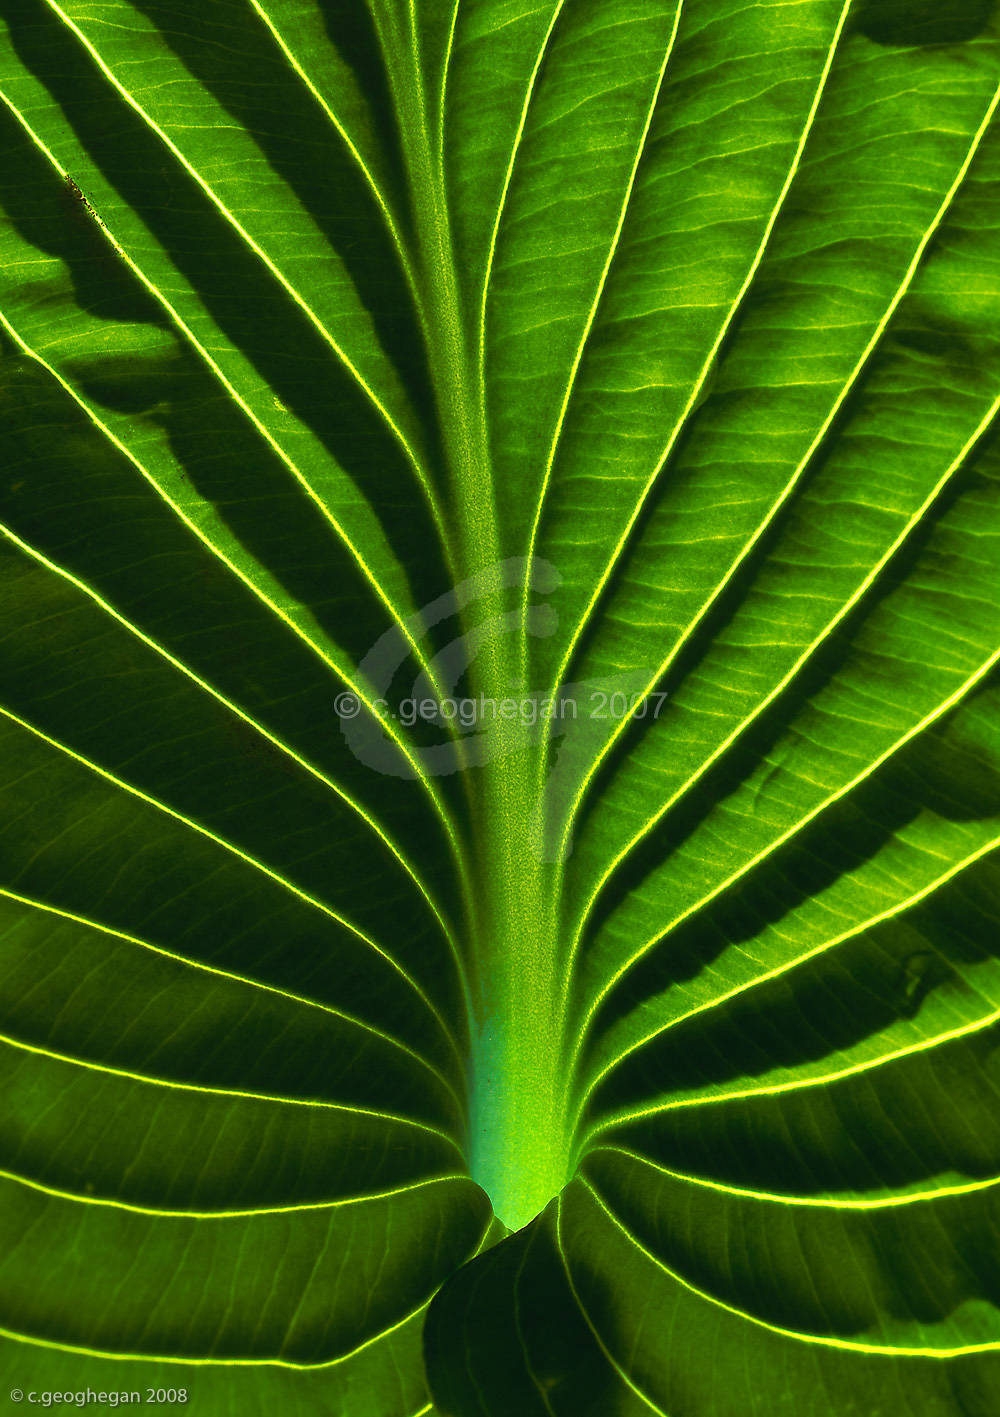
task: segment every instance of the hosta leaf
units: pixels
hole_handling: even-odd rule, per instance
[[[0,529],[0,1073],[0,1370],[28,1403],[144,1400],[217,1414],[336,1413],[348,1417],[993,1417],[1000,1388],[997,875],[1000,840],[1000,19],[991,0],[766,0],[405,0],[3,0],[0,70]]]

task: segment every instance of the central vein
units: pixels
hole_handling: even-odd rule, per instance
[[[517,722],[495,726],[491,761],[470,770],[465,784],[470,816],[469,848],[476,887],[466,927],[474,1015],[469,1021],[467,1158],[472,1176],[489,1193],[497,1215],[512,1229],[529,1222],[566,1183],[568,1162],[567,1107],[559,1013],[558,890],[552,866],[535,858],[528,829],[537,794],[539,746],[524,745]],[[415,33],[404,43],[397,29],[383,31],[411,194],[420,286],[420,311],[450,487],[454,534],[448,562],[463,579],[498,566],[501,546],[481,372],[458,277],[441,154],[434,148]],[[496,589],[466,608],[463,629],[482,643],[469,672],[471,693],[496,702],[522,691],[525,606],[518,604],[516,581],[504,590],[505,576],[496,576]]]

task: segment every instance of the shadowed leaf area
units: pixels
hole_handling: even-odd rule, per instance
[[[160,1403],[227,1417],[996,1417],[1000,1391],[1000,25],[994,0],[614,0],[0,0],[0,1374],[7,1391]]]
[[[993,17],[995,10],[994,0],[970,0],[966,3],[955,0],[938,3],[928,0],[863,0],[858,9],[857,23],[865,35],[879,44],[902,46],[958,43],[972,38],[981,33]]]

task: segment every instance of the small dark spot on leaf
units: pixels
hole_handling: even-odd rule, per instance
[[[84,193],[69,175],[65,173],[65,180],[74,195],[90,215],[102,226],[100,219]]]
[[[93,211],[85,195],[69,174],[65,174],[65,180],[75,197],[86,207],[88,211]]]
[[[918,951],[909,955],[901,962],[899,983],[901,995],[899,1012],[905,1017],[911,1018],[915,1016],[926,996],[935,985],[941,982],[941,970],[934,954],[928,951]]]
[[[905,47],[959,43],[976,37],[987,26],[995,10],[996,0],[862,0],[855,23],[861,32],[875,42],[886,46]]]

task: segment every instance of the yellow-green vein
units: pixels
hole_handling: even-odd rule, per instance
[[[352,797],[332,779],[242,709],[117,611],[91,587],[49,559],[14,533],[11,529],[0,523],[0,532],[22,551],[83,593],[126,630],[243,722],[290,760],[335,794],[352,811],[357,815],[383,844],[413,882],[441,929],[459,970],[463,986],[467,987],[464,962],[452,929],[426,886],[400,850],[376,820]]]
[[[793,1330],[770,1323],[734,1306],[699,1288],[681,1276],[639,1241],[614,1213],[591,1184],[581,1177],[579,1182],[589,1193],[598,1207],[633,1247],[670,1279],[697,1298],[743,1321],[779,1336],[809,1345],[883,1357],[926,1358],[944,1360],[967,1354],[1000,1351],[1000,1339],[985,1343],[965,1345],[950,1348],[920,1347],[902,1347],[885,1344],[874,1344]]]
[[[522,615],[526,616],[530,597],[530,571],[545,502],[568,411],[586,349],[620,242],[640,165],[646,150],[652,123],[671,57],[675,47],[685,0],[676,0],[672,30],[656,80],[626,185],[614,233],[573,359],[546,458],[529,539],[526,564],[528,568],[522,594]],[[527,642],[524,638],[521,644],[526,651]]]
[[[435,1020],[443,1036],[461,1062],[461,1057],[456,1040],[442,1015],[424,989],[394,957],[361,929],[331,907],[296,885],[287,878],[206,827],[128,782],[44,732],[6,707],[0,704],[0,714],[79,766],[109,782],[115,787],[176,821],[184,827],[200,835],[273,882],[298,900],[321,913],[352,935],[393,969],[420,1000]]]
[[[451,1136],[435,1127],[401,1115],[347,1103],[311,1098],[301,1098],[184,1082],[115,1067],[43,1047],[0,1033],[0,1044],[17,1051],[83,1070],[117,1078],[152,1088],[162,1088],[187,1094],[254,1102],[272,1106],[304,1108],[366,1117],[375,1121],[412,1128],[442,1140],[462,1156],[461,1148]]]
[[[68,910],[23,895],[0,886],[0,897],[71,922],[170,960],[188,968],[271,994],[302,1006],[317,1009],[373,1036],[405,1054],[432,1074],[453,1100],[461,1113],[463,1104],[448,1080],[429,1060],[400,1040],[370,1023],[334,1006],[189,957]]]
[[[592,1000],[580,1027],[572,1055],[572,1066],[576,1066],[590,1027],[603,1001],[619,981],[652,949],[678,926],[743,877],[821,813],[844,797],[921,732],[951,709],[1000,662],[999,648],[957,689],[847,783],[826,798],[761,851],[747,860],[734,872],[697,901],[686,908],[667,925],[639,947],[613,974]],[[906,903],[899,904],[858,928],[869,928],[880,920],[898,913],[927,894],[926,888]],[[996,847],[997,842],[992,842],[939,878],[938,885],[973,861]],[[769,975],[753,981],[754,985],[783,971],[786,965]],[[838,938],[848,938],[853,931]],[[712,1001],[712,1007],[723,1000]]]
[[[351,359],[306,300],[262,248],[254,240],[205,179],[142,106],[136,97],[128,91],[79,27],[54,0],[44,1],[76,36],[113,87],[173,154],[181,165],[201,188],[212,203],[287,292],[367,397],[397,441],[426,494],[433,504],[433,490],[422,460],[405,432]]]

